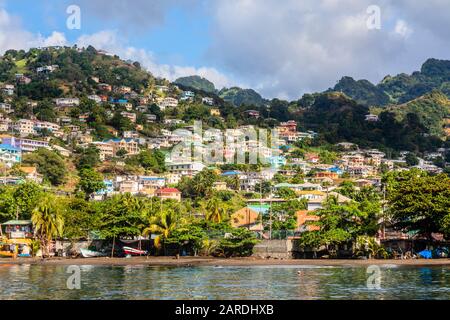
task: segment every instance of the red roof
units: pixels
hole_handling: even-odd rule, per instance
[[[157,193],[181,193],[178,189],[174,188],[165,188],[157,190]]]

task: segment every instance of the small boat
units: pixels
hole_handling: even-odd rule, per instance
[[[107,256],[107,254],[102,252],[94,251],[86,249],[80,249],[81,253],[81,255],[85,258],[105,257]]]
[[[10,244],[2,243],[0,243],[0,258],[10,258],[14,257],[14,253],[10,251]]]
[[[147,255],[148,253],[147,251],[143,250],[136,249],[129,247],[123,247],[123,252],[124,250],[125,255],[138,256]]]

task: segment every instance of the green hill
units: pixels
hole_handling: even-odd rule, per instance
[[[247,105],[253,105],[258,106],[262,105],[266,102],[259,93],[252,89],[242,89],[238,87],[234,87],[227,89],[226,87],[219,92],[219,96],[226,101],[230,102],[236,106]]]
[[[414,72],[410,75],[403,73],[393,76],[387,75],[377,86],[366,80],[359,80],[357,81],[350,77],[344,77],[338,82],[334,88],[327,91],[337,91],[342,92],[362,104],[369,106],[385,106],[389,104],[403,104],[410,101],[427,94],[435,90],[439,90],[445,94],[450,98],[450,61],[446,60],[428,59],[422,66],[420,71]]]
[[[84,94],[92,94],[96,92],[97,85],[92,79],[97,78],[113,86],[128,86],[137,93],[148,87],[155,79],[151,74],[142,68],[138,62],[125,62],[118,57],[99,53],[94,47],[88,47],[85,51],[72,47],[60,48],[31,49],[29,52],[12,50],[7,51],[0,61],[1,81],[15,82],[15,73],[21,73],[29,77],[33,80],[30,84],[19,85],[19,91],[22,95],[37,101],[46,98],[54,98],[66,94],[77,96]],[[53,72],[43,75],[36,72],[37,68],[53,65],[59,66]]]
[[[434,91],[430,93],[401,105],[397,105],[389,107],[388,110],[395,113],[398,117],[399,120],[403,120],[409,112],[417,115],[421,122],[430,132],[432,134],[439,136],[443,135],[444,120],[450,113],[450,100],[442,92]]]
[[[393,77],[388,76],[377,86],[392,98],[393,102],[402,104],[406,102],[411,101],[434,90],[440,90],[450,98],[450,61],[446,60],[428,59],[422,66],[421,71],[414,72],[412,75],[401,74]]]
[[[439,139],[426,135],[430,132],[421,122],[419,116],[414,113],[407,113],[405,117],[396,117],[396,113],[386,110],[380,113],[378,122],[369,122],[365,120],[365,116],[370,112],[368,107],[358,103],[342,93],[336,92],[328,92],[315,96],[311,106],[300,111],[297,119],[303,124],[306,129],[313,130],[319,133],[319,138],[317,144],[336,143],[345,141],[355,143],[362,147],[374,147],[383,150],[397,150],[420,151],[431,150],[442,143]]]
[[[390,99],[388,95],[382,90],[367,80],[360,80],[356,81],[350,77],[343,77],[336,85],[331,91],[343,92],[344,93],[355,100],[359,103],[370,106],[383,106],[389,103]]]
[[[215,93],[216,89],[213,83],[206,79],[199,76],[188,76],[190,77],[185,77],[179,78],[175,80],[174,84],[183,86],[206,92],[207,93]]]

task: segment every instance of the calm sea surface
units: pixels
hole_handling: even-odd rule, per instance
[[[258,267],[192,267],[104,266],[80,266],[81,290],[68,290],[67,281],[71,274],[67,273],[67,266],[7,265],[0,265],[0,299],[217,299],[254,299],[258,300],[275,299],[450,299],[450,267],[411,267],[381,266],[381,289],[371,289],[367,288],[367,279],[370,275],[365,267],[270,266]]]

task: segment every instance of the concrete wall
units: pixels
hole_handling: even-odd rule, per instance
[[[257,244],[254,248],[253,252],[253,256],[261,258],[268,258],[289,259],[293,258],[293,240],[264,240]]]

